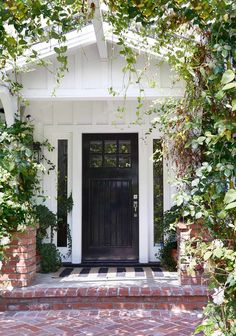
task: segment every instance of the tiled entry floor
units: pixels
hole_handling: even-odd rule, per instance
[[[75,310],[41,311],[14,312],[0,313],[0,335],[3,336],[57,336],[61,335],[66,336],[143,336],[188,336],[193,335],[194,328],[201,322],[201,314],[197,312],[184,312],[176,313],[158,310],[102,310],[94,310]]]
[[[56,273],[54,277],[63,278],[64,281],[74,281],[78,280],[81,281],[86,280],[84,281],[117,280],[145,280],[149,279],[150,280],[175,279],[177,278],[177,273],[173,272],[168,272],[164,271],[159,267],[142,267],[139,266],[135,267],[70,267],[62,268]]]

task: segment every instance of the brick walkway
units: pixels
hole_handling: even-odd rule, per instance
[[[172,313],[167,311],[149,310],[136,310],[132,311],[124,310],[62,310],[60,311],[42,311],[20,312],[14,312],[0,313],[0,335],[3,336],[37,336],[55,336],[59,335],[70,336],[74,335],[89,336],[125,336],[129,335],[136,336],[188,336],[193,335],[194,327],[201,321],[200,314],[192,312],[188,312]]]

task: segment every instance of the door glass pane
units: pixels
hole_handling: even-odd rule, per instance
[[[162,243],[163,241],[163,161],[161,157],[161,160],[158,154],[158,151],[161,151],[161,141],[157,139],[153,139],[153,151],[154,155],[153,160],[153,181],[154,193],[153,197],[154,213],[154,244]]]
[[[131,144],[130,140],[123,140],[119,141],[119,153],[131,153]]]
[[[116,155],[105,155],[104,158],[104,166],[107,167],[116,167],[117,163]]]
[[[90,155],[90,166],[91,168],[95,168],[102,167],[102,155]]]
[[[106,140],[104,141],[104,145],[105,153],[106,153],[110,154],[118,152],[117,151],[117,144],[116,140]]]
[[[57,186],[57,215],[58,219],[57,242],[57,247],[67,247],[67,212],[64,204],[68,197],[67,192],[68,169],[68,139],[58,139],[58,160],[57,165],[58,163]]]
[[[131,166],[131,159],[130,155],[119,155],[119,167],[122,168],[130,168]]]
[[[102,153],[102,141],[90,141],[90,152],[93,153]]]

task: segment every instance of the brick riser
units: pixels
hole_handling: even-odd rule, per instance
[[[165,309],[198,310],[202,308],[207,304],[209,297],[209,291],[204,287],[196,287],[176,288],[169,289],[167,288],[139,288],[135,287],[127,288],[107,288],[103,287],[97,288],[64,288],[30,289],[22,290],[16,289],[12,291],[8,291],[2,292],[2,299],[0,305],[0,311],[37,310],[79,309]]]

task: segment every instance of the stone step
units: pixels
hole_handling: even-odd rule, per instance
[[[174,287],[140,286],[126,286],[120,287],[104,286],[73,287],[48,287],[20,288],[16,288],[12,290],[2,290],[0,294],[1,298],[0,303],[0,311],[48,310],[75,309],[150,309],[185,310],[185,311],[202,309],[206,304],[210,295],[209,290],[203,286],[178,286]]]

